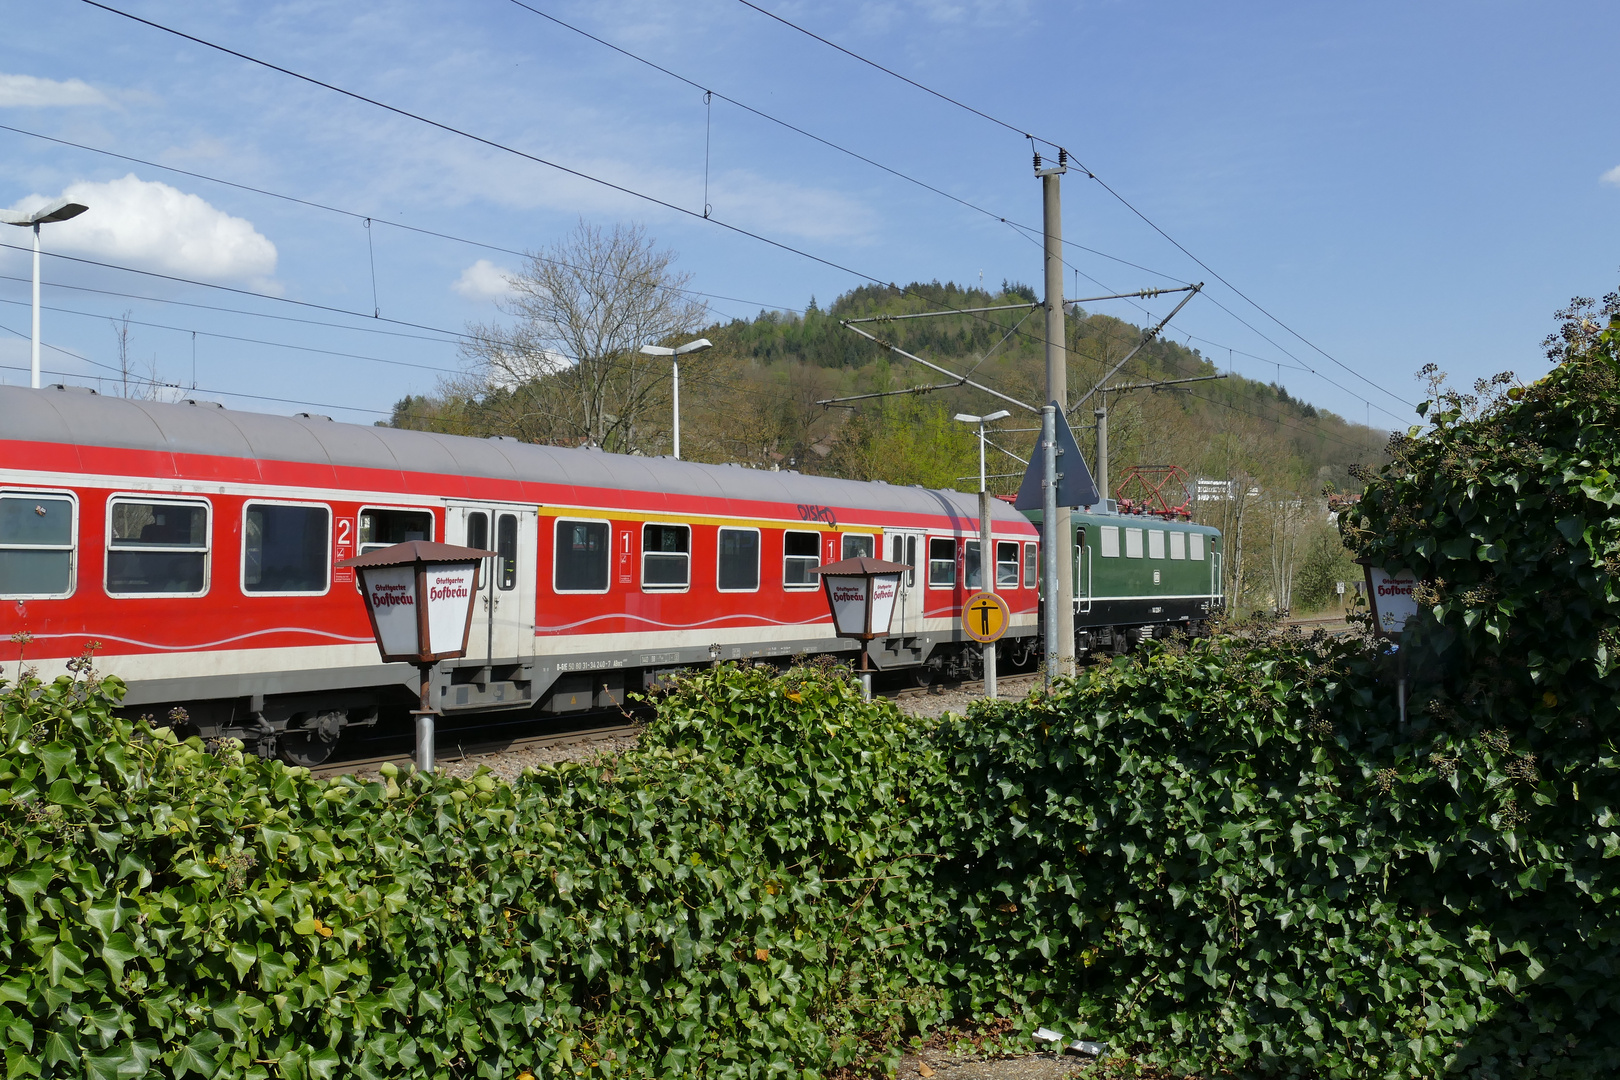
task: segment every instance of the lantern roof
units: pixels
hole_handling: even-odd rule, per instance
[[[420,540],[414,540],[397,544],[337,563],[338,567],[381,567],[411,565],[421,562],[464,562],[496,555],[494,551]]]
[[[859,556],[811,568],[809,572],[827,575],[867,575],[902,572],[911,568],[907,565],[864,556]]]

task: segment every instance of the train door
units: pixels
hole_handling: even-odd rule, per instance
[[[1092,552],[1088,542],[1088,529],[1082,526],[1077,532],[1075,546],[1075,560],[1073,584],[1073,594],[1076,604],[1077,613],[1084,614],[1091,612],[1092,599],[1093,569],[1091,560]]]
[[[533,615],[535,603],[535,568],[537,564],[537,512],[534,508],[492,503],[448,505],[446,533],[448,542],[497,552],[485,561],[466,654],[469,660],[500,661],[531,657],[534,649]]]
[[[921,532],[902,530],[885,530],[885,557],[892,561],[906,565],[910,568],[901,575],[900,590],[891,631],[900,637],[922,633],[924,611],[925,589],[919,563],[925,556],[925,541]]]

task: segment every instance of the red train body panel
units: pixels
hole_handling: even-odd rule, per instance
[[[25,661],[51,676],[95,640],[99,667],[128,681],[132,705],[157,711],[181,705],[200,731],[238,735],[312,761],[345,725],[365,721],[416,677],[411,667],[381,664],[351,572],[334,564],[369,548],[419,537],[499,550],[486,575],[467,657],[436,669],[435,692],[444,711],[565,710],[613,703],[681,667],[720,658],[773,657],[857,648],[835,636],[812,566],[862,552],[911,564],[891,637],[874,641],[868,652],[878,668],[954,669],[968,658],[956,613],[978,583],[976,498],[963,494],[772,472],[333,423],[324,417],[235,413],[207,403],[159,404],[104,397],[80,390],[0,388],[0,660]],[[1036,633],[1035,528],[998,500],[994,520],[996,587],[1014,612],[1007,648],[1026,649]]]

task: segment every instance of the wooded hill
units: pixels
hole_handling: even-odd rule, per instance
[[[681,358],[682,457],[690,459],[946,488],[976,489],[978,465],[975,429],[951,419],[956,412],[987,413],[1006,404],[890,352],[841,326],[839,320],[1036,302],[1034,289],[1012,282],[995,291],[931,282],[854,288],[823,309],[812,299],[803,315],[772,311],[699,330],[715,348]],[[1117,482],[1130,465],[1179,465],[1191,476],[1227,481],[1229,497],[1197,505],[1198,517],[1233,533],[1255,531],[1259,523],[1242,524],[1251,508],[1275,502],[1283,516],[1301,518],[1273,543],[1232,545],[1234,585],[1249,577],[1254,603],[1288,608],[1298,561],[1318,533],[1326,581],[1354,575],[1327,534],[1323,489],[1359,490],[1350,466],[1382,464],[1388,435],[1313,407],[1282,388],[1233,375],[1227,379],[1109,396],[1111,477]],[[1044,314],[1032,308],[863,324],[886,341],[1032,405],[1044,400]],[[410,397],[397,404],[392,424],[477,435],[508,434],[544,442],[547,434],[533,423],[550,394],[544,379],[523,387],[446,386],[434,397]],[[1141,340],[1143,328],[1111,316],[1071,309],[1067,322],[1070,400],[1076,400]],[[1150,342],[1109,384],[1220,374],[1219,367],[1199,351],[1162,339]],[[669,389],[666,378],[632,428],[607,449],[658,455],[671,451]],[[1030,457],[1039,420],[1015,407],[993,442],[1021,458]],[[986,460],[993,491],[1016,492],[1023,464],[994,449]],[[1069,417],[1089,464],[1096,450],[1091,401]],[[824,408],[822,399],[943,385],[926,393],[861,400]],[[1320,582],[1305,607],[1325,601]]]

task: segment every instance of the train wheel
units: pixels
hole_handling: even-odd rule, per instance
[[[347,718],[343,712],[328,712],[293,719],[286,731],[280,734],[277,740],[277,753],[281,759],[292,765],[310,768],[323,764],[333,753]]]

